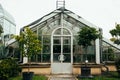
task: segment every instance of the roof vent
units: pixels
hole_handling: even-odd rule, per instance
[[[65,0],[57,0],[56,2],[56,6],[57,10],[59,8],[65,8]]]

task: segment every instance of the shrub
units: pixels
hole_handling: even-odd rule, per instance
[[[21,69],[18,64],[16,60],[17,59],[10,58],[8,59],[1,60],[0,65],[0,80],[8,80],[8,78],[17,76],[17,74],[18,76],[21,71]]]

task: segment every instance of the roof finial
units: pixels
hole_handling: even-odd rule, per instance
[[[57,0],[56,3],[56,7],[57,9],[63,7],[61,8],[65,8],[65,0]]]

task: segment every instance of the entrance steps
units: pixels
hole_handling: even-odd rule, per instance
[[[56,74],[58,75],[54,74],[52,75],[50,75],[48,80],[77,80],[77,79],[74,75],[70,75],[66,74],[68,75],[64,74]]]

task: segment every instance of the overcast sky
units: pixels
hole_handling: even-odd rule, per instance
[[[82,17],[93,24],[103,29],[103,36],[107,38],[110,38],[111,36],[109,32],[111,29],[115,28],[115,22],[120,23],[120,0],[66,0],[66,3],[65,8],[73,12]],[[17,29],[18,29],[34,21],[51,12],[55,10],[56,8],[56,0],[0,0],[0,2],[5,9],[13,16],[15,20],[17,25]]]

